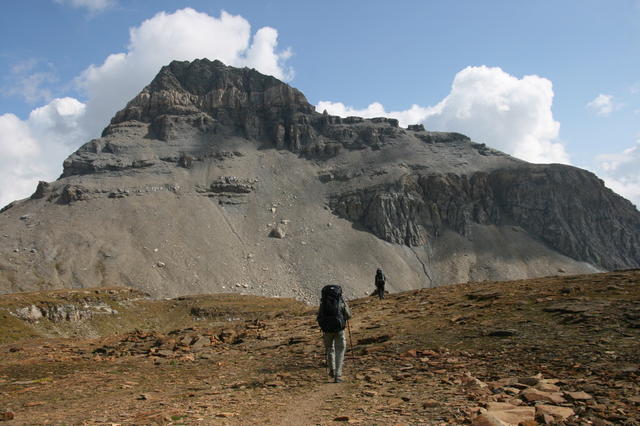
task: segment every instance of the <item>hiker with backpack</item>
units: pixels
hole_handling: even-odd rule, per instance
[[[376,272],[375,279],[376,292],[380,300],[384,299],[385,288],[386,278],[383,273],[382,269],[378,268]]]
[[[328,285],[322,289],[320,306],[317,317],[317,321],[323,332],[323,339],[325,350],[325,355],[330,377],[333,378],[335,383],[342,382],[341,376],[346,346],[346,340],[344,330],[347,323],[351,316],[351,312],[348,305],[342,296],[342,288],[338,285]]]

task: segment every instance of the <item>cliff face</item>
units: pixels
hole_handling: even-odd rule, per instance
[[[469,175],[443,174],[410,174],[395,183],[334,195],[331,200],[332,209],[339,215],[360,224],[379,237],[392,243],[419,246],[427,244],[447,228],[467,237],[470,225],[516,225],[566,256],[591,263],[605,269],[621,269],[640,266],[640,224],[637,211],[631,203],[607,189],[595,175],[581,169],[557,165],[528,165],[517,168],[500,169],[489,172],[477,172]]]
[[[563,165],[532,165],[475,142],[462,134],[425,131],[421,126],[399,127],[396,119],[337,118],[314,110],[300,91],[254,70],[228,67],[217,61],[200,60],[171,63],[113,118],[100,137],[85,144],[65,161],[63,176],[53,183],[42,182],[29,200],[17,202],[0,215],[0,292],[103,285],[130,285],[157,296],[230,291],[313,299],[324,283],[341,282],[352,296],[368,293],[375,268],[384,267],[394,291],[471,280],[497,280],[640,266],[640,214],[630,203],[609,190],[592,173]]]

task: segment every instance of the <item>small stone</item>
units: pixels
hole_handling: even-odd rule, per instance
[[[0,421],[4,421],[13,420],[15,416],[14,412],[2,410],[0,408]]]
[[[518,378],[518,382],[529,386],[534,386],[540,382],[542,378],[542,375],[538,374],[538,375],[530,377],[522,377]]]
[[[533,388],[528,388],[523,391],[521,395],[523,399],[529,402],[538,401],[542,401],[551,402],[555,404],[565,403],[566,401],[560,393],[550,392],[545,392],[537,390]]]
[[[334,421],[343,422],[349,422],[350,418],[347,416],[338,416],[333,419]]]
[[[369,390],[365,390],[364,392],[363,390],[363,395],[370,397],[374,397],[378,395],[379,394],[375,391]]]
[[[163,349],[158,351],[155,354],[162,357],[170,357],[174,355],[174,352],[170,350]]]
[[[467,374],[462,379],[463,384],[467,387],[470,388],[483,389],[488,387],[488,385],[480,380],[472,376]]]
[[[182,338],[181,337],[180,342],[181,344],[186,346],[190,346],[195,339],[189,336],[186,336]]]
[[[555,421],[554,417],[549,414],[543,414],[541,418],[541,421],[545,424],[552,425]]]
[[[210,338],[206,336],[199,336],[191,346],[191,350],[197,351],[202,349],[206,346],[210,346],[211,342]]]
[[[441,405],[440,402],[437,401],[433,399],[429,399],[425,401],[422,403],[423,408],[432,408],[437,407]]]
[[[473,419],[471,425],[474,426],[503,426],[506,424],[492,415],[487,413],[484,413],[479,415]]]
[[[237,416],[237,413],[229,412],[220,412],[216,414],[216,417],[225,418],[227,418]]]
[[[541,391],[548,392],[560,392],[560,387],[554,384],[543,382],[538,382],[534,387],[539,390]]]
[[[572,400],[589,400],[593,398],[591,395],[585,392],[580,391],[578,392],[565,392],[565,395],[569,396]]]
[[[286,233],[283,228],[282,226],[278,225],[277,226],[273,228],[270,232],[269,236],[273,238],[276,238],[281,239],[285,237]]]
[[[490,337],[507,337],[514,336],[518,333],[514,330],[494,330],[487,335]]]
[[[166,264],[164,262],[158,261],[157,264],[158,267],[161,268],[166,266]]]
[[[513,404],[497,402],[490,402],[487,406],[487,414],[488,414],[503,422],[510,424],[518,424],[522,422],[535,421],[535,407],[519,406],[513,405]]]
[[[139,395],[138,394],[137,400],[149,400],[153,399],[152,395],[148,393],[144,393]]]
[[[556,421],[560,420],[564,420],[571,416],[575,414],[574,410],[568,407],[563,407],[557,406],[540,404],[535,407],[536,415],[541,417],[545,415],[549,415],[553,417]]]

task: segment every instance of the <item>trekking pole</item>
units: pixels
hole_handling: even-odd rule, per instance
[[[347,321],[347,327],[349,336],[349,340],[351,357],[352,360],[355,361],[355,356],[353,352],[353,348],[352,337],[351,332],[350,323],[351,322]]]

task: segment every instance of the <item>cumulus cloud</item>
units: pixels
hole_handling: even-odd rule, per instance
[[[615,107],[612,95],[600,94],[598,96],[588,103],[587,103],[586,107],[593,112],[598,115],[602,116],[606,116],[610,115],[613,111]]]
[[[338,102],[321,101],[317,106],[318,111],[326,110],[331,114],[344,116],[349,115],[360,115],[365,117],[384,116],[397,118],[403,126],[416,123],[422,123],[431,130],[460,132],[466,134],[476,141],[484,143],[527,161],[539,163],[569,163],[569,157],[563,145],[558,140],[560,124],[554,120],[551,109],[553,98],[552,83],[547,79],[533,75],[517,78],[496,67],[479,66],[465,68],[456,74],[450,93],[436,105],[423,107],[418,105],[413,105],[405,111],[386,111],[381,103],[373,103],[366,108],[358,110]]]
[[[21,198],[34,189],[33,182],[45,172],[39,159],[40,151],[39,144],[32,135],[28,125],[13,114],[2,114],[0,118],[0,162],[0,182],[2,182],[2,188],[0,192],[0,207],[17,198]]]
[[[73,98],[57,98],[45,106],[33,110],[25,121],[12,114],[0,114],[0,207],[16,199],[26,197],[32,193],[38,180],[52,180],[59,175],[62,162],[77,145],[78,141],[87,138],[80,125],[85,109],[85,105]]]
[[[77,8],[83,8],[92,13],[100,12],[116,4],[116,0],[54,0],[60,4],[65,4]]]
[[[218,18],[187,8],[171,13],[161,12],[130,30],[130,39],[126,51],[109,55],[102,64],[89,66],[74,80],[87,96],[84,102],[71,98],[58,98],[33,111],[25,121],[11,114],[4,114],[0,152],[3,171],[0,177],[0,204],[30,195],[39,180],[54,180],[60,173],[64,158],[88,140],[99,135],[111,117],[152,80],[162,66],[173,60],[192,60],[198,58],[219,59],[228,65],[253,67],[261,72],[286,80],[292,78],[293,72],[286,62],[291,55],[290,49],[278,51],[278,30],[264,26],[252,35],[250,23],[241,16],[222,12]],[[65,0],[69,5],[96,10],[107,7],[112,1]],[[33,151],[19,150],[13,161],[5,160],[13,142],[25,146],[35,146]],[[23,73],[28,71],[27,63],[15,69]]]
[[[636,207],[640,207],[640,139],[638,139],[635,145],[618,153],[608,154],[604,154],[597,157],[601,171],[600,175],[603,179],[608,187],[631,201]]]

